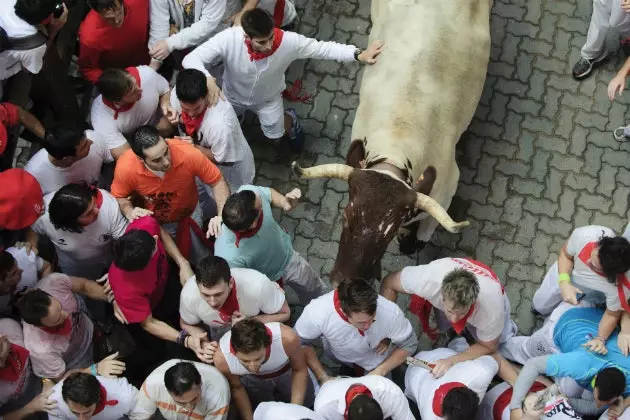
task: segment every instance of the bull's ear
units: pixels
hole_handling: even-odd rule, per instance
[[[351,144],[346,156],[346,164],[354,168],[361,169],[364,164],[365,155],[365,151],[364,144],[362,140],[354,140]]]
[[[430,195],[432,189],[437,176],[437,170],[432,166],[428,166],[424,171],[422,177],[416,181],[413,187],[414,191],[427,195]]]

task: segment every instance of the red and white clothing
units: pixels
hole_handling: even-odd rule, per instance
[[[273,401],[260,403],[253,414],[253,420],[322,420],[324,419],[313,411],[303,406],[294,404],[279,402],[274,402]]]
[[[191,411],[181,406],[175,401],[166,388],[164,381],[164,376],[167,370],[183,360],[174,359],[164,363],[154,370],[146,379],[138,393],[137,404],[135,408],[129,415],[129,420],[146,420],[153,418],[158,409],[165,420],[223,420],[227,418],[231,397],[229,385],[226,378],[213,366],[202,363],[192,362],[201,376],[201,395],[195,408]]]
[[[22,270],[22,274],[20,280],[11,294],[0,296],[0,315],[11,315],[12,311],[12,300],[14,295],[25,290],[25,289],[34,287],[39,279],[39,272],[42,270],[44,261],[33,252],[27,253],[25,248],[18,249],[14,247],[10,247],[5,250],[12,255],[18,267]]]
[[[110,193],[100,188],[96,199],[96,206],[100,209],[97,219],[89,225],[84,227],[84,232],[76,233],[63,230],[57,230],[50,220],[48,211],[31,226],[36,233],[48,236],[56,248],[61,269],[65,274],[82,277],[94,280],[100,278],[108,269],[112,261],[112,257],[110,245],[112,240],[118,238],[123,235],[128,225],[128,220],[124,217],[116,200]],[[45,195],[44,200],[47,208],[55,193]]]
[[[24,169],[36,178],[42,189],[44,195],[54,192],[66,185],[71,183],[86,182],[91,185],[96,185],[100,177],[103,163],[113,162],[113,159],[104,137],[91,130],[86,130],[85,137],[92,141],[88,155],[82,159],[76,162],[69,167],[60,167],[56,166],[50,161],[48,152],[44,149],[39,150],[27,163]]]
[[[25,347],[30,353],[30,357],[35,375],[44,378],[56,378],[68,370],[76,368],[88,368],[92,363],[92,345],[93,325],[88,315],[83,300],[77,298],[72,289],[72,281],[66,274],[54,273],[40,280],[36,287],[46,292],[60,302],[62,309],[68,313],[68,317],[63,325],[56,331],[49,331],[22,321]]]
[[[474,274],[480,289],[477,300],[466,317],[456,327],[469,329],[475,339],[483,341],[492,341],[500,338],[500,342],[503,342],[509,337],[515,334],[517,329],[515,324],[510,318],[510,305],[508,297],[504,292],[501,282],[490,268],[476,261],[462,258],[442,258],[425,265],[405,267],[400,274],[401,284],[405,292],[412,295],[410,309],[417,297],[424,299],[443,314],[444,306],[441,288],[444,277],[455,269],[464,269]]]
[[[385,419],[398,420],[415,420],[403,391],[393,382],[387,378],[375,375],[370,375],[357,378],[344,378],[336,379],[326,382],[319,390],[315,400],[314,411],[325,420],[343,420],[348,405],[346,401],[350,391],[360,390],[369,395],[380,405]],[[355,385],[364,386],[355,389]]]
[[[255,270],[243,268],[231,268],[231,273],[234,283],[227,300],[219,310],[213,309],[203,298],[199,290],[195,277],[189,279],[182,290],[180,297],[180,316],[185,323],[192,325],[203,323],[212,329],[216,329],[223,333],[231,327],[231,318],[235,310],[248,317],[256,316],[262,313],[267,314],[274,314],[280,311],[286,300],[284,292],[276,282],[270,281],[268,277]]]
[[[401,310],[398,305],[378,295],[375,320],[367,330],[363,331],[359,330],[348,322],[346,314],[342,311],[338,296],[338,291],[334,290],[310,302],[304,309],[295,326],[295,330],[302,340],[312,340],[323,337],[326,344],[325,348],[338,360],[347,364],[355,364],[370,372],[383,362],[389,356],[395,345],[400,344],[408,340],[412,335],[415,340],[415,334],[409,321]],[[390,338],[393,345],[385,354],[378,354],[375,350],[379,343],[386,338]],[[416,350],[415,346],[410,353]]]
[[[102,376],[97,376],[101,389],[101,400],[97,405],[95,410],[91,418],[95,420],[114,420],[125,419],[130,416],[136,406],[138,390],[124,378],[106,378]],[[51,420],[77,420],[78,418],[69,408],[62,395],[63,380],[54,386],[49,399],[57,403],[57,408],[47,417]]]
[[[199,142],[199,146],[210,149],[219,168],[231,191],[235,191],[243,185],[251,184],[255,176],[255,166],[253,153],[243,134],[240,124],[233,108],[228,101],[220,99],[214,107],[208,107],[201,116],[191,120],[182,115],[186,132],[179,134],[191,136],[195,135]],[[182,113],[181,105],[176,94],[171,94],[171,105],[178,113]],[[208,192],[212,197],[212,189],[206,185]]]
[[[459,387],[467,387],[476,393],[481,402],[490,383],[498,370],[498,363],[490,356],[483,356],[476,359],[458,363],[453,366],[439,379],[435,379],[429,370],[419,367],[409,366],[405,375],[405,394],[417,404],[423,420],[435,420],[442,419],[442,404],[446,395],[451,389]],[[439,348],[434,350],[420,352],[414,357],[429,362],[435,362],[456,355],[455,351],[445,348]]]
[[[142,94],[140,99],[127,111],[116,110],[104,103],[104,99],[101,94],[94,100],[91,110],[91,122],[95,130],[105,137],[109,149],[115,149],[125,144],[126,140],[125,136],[129,136],[139,127],[145,125],[157,125],[162,115],[159,106],[159,97],[169,92],[169,85],[165,78],[160,75],[148,66],[137,66]]]
[[[592,225],[575,229],[567,241],[566,248],[567,254],[573,258],[573,269],[571,273],[571,283],[587,294],[583,300],[597,304],[605,304],[610,311],[618,311],[624,309],[618,286],[608,281],[603,274],[594,269],[590,261],[591,255],[599,240],[603,237],[613,237],[618,236],[609,228],[601,226]],[[557,261],[549,270],[535,294],[532,303],[535,310],[544,315],[548,315],[562,300],[560,289],[557,280],[559,275]],[[626,301],[630,296],[630,288],[622,285],[623,295]],[[626,280],[630,279],[630,271],[623,276]]]
[[[4,407],[9,404],[16,401],[28,403],[33,396],[32,389],[36,387],[38,380],[33,373],[28,351],[25,347],[22,329],[19,323],[9,318],[0,319],[0,335],[4,335],[8,338],[11,348],[5,367],[0,369],[0,407]],[[0,414],[11,411],[0,410]],[[13,408],[20,408],[19,403]]]

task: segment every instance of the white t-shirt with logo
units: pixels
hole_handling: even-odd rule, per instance
[[[429,370],[414,366],[409,366],[405,375],[405,394],[417,404],[423,420],[435,420],[442,419],[434,410],[434,405],[441,405],[435,399],[443,400],[444,395],[435,395],[442,386],[455,382],[463,384],[477,394],[481,402],[491,381],[498,371],[498,363],[490,356],[483,356],[476,359],[458,363],[454,365],[439,379],[435,379]],[[415,358],[431,362],[457,355],[455,351],[445,348],[439,348],[431,351],[423,351],[417,354]]]
[[[18,267],[23,270],[20,281],[18,283],[13,293],[9,295],[0,296],[0,314],[9,315],[11,314],[11,302],[12,296],[28,288],[33,288],[39,279],[38,273],[42,270],[44,261],[31,251],[29,256],[25,248],[18,249],[14,247],[11,247],[5,250],[11,254],[14,258]]]
[[[443,297],[441,291],[442,281],[447,274],[456,269],[464,269],[474,274],[478,282],[480,290],[474,309],[467,323],[476,328],[477,339],[488,342],[499,338],[504,328],[505,322],[504,298],[501,284],[497,280],[493,279],[486,269],[477,265],[473,262],[462,258],[442,258],[425,265],[410,266],[403,269],[400,276],[402,287],[406,293],[416,295],[428,300],[437,309],[444,311]]]
[[[92,141],[88,155],[75,163],[69,167],[63,168],[53,165],[49,158],[48,152],[44,149],[39,150],[28,162],[24,169],[36,178],[40,185],[44,195],[51,193],[70,183],[85,182],[92,185],[96,185],[100,176],[103,163],[114,161],[112,157],[105,140],[102,136],[91,130],[86,130],[85,135],[88,139]]]
[[[48,236],[56,248],[62,272],[69,275],[83,277],[94,280],[100,278],[108,269],[112,261],[110,245],[111,241],[123,235],[128,224],[128,220],[124,217],[115,198],[108,191],[100,189],[104,199],[97,218],[92,224],[85,227],[83,233],[75,233],[56,229],[50,220],[48,211],[31,226],[36,233]],[[53,193],[43,197],[47,208],[55,193]]]

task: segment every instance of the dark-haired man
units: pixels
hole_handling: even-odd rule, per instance
[[[39,279],[52,272],[51,266],[48,262],[39,257],[34,251],[29,251],[25,248],[10,247],[5,250],[0,250],[0,316],[12,316],[16,299],[18,295],[26,290],[35,286]]]
[[[230,388],[225,378],[215,367],[200,363],[187,362],[176,360],[169,360],[153,371],[146,379],[139,394],[136,409],[129,416],[130,420],[146,420],[152,418],[158,410],[165,420],[179,420],[183,418],[189,418],[211,420],[223,420],[227,418],[227,414],[230,404]]]
[[[375,375],[369,375],[358,378],[342,378],[334,379],[325,383],[318,392],[315,400],[314,411],[326,420],[382,420],[391,418],[391,420],[411,420],[415,419],[409,407],[408,401],[400,388],[390,380],[384,377]]]
[[[156,126],[162,135],[167,136],[173,132],[173,126],[177,121],[177,116],[170,105],[170,89],[166,79],[147,66],[138,67],[129,67],[124,70],[115,68],[107,69],[101,74],[96,84],[100,94],[94,101],[91,110],[91,122],[95,130],[104,136],[113,158],[117,160],[130,147],[126,140],[140,127],[146,125]]]
[[[76,372],[71,374],[53,388],[50,399],[56,402],[57,406],[49,416],[50,420],[122,420],[131,416],[136,405],[138,390],[124,378],[108,378],[81,372]]]
[[[215,365],[228,379],[236,407],[242,420],[252,420],[254,410],[259,403],[267,401],[280,401],[312,407],[314,390],[310,380],[304,354],[300,344],[300,339],[291,328],[279,323],[264,324],[258,320],[249,318],[238,322],[221,339],[218,347],[213,355]]]
[[[325,344],[325,350],[331,353],[333,357],[345,364],[355,365],[372,374],[386,376],[395,368],[405,362],[416,350],[418,343],[416,335],[409,321],[398,306],[379,295],[370,283],[364,280],[358,279],[349,282],[344,282],[335,290],[310,302],[305,308],[295,326],[296,331],[303,341],[310,341],[322,337]],[[310,346],[306,350],[308,366],[322,384],[330,379],[314,351]]]
[[[84,131],[78,128],[59,125],[47,131],[43,143],[43,148],[33,155],[25,166],[25,170],[33,175],[39,182],[44,195],[51,193],[58,190],[67,184],[84,182],[91,185],[96,185],[99,181],[103,164],[114,161],[104,138],[94,131],[90,130]]]
[[[206,68],[214,65],[221,60],[225,67],[223,75],[223,87],[226,98],[230,101],[239,115],[248,110],[255,112],[260,120],[263,133],[268,139],[278,142],[284,135],[289,138],[293,150],[299,150],[303,141],[302,131],[294,110],[285,111],[281,92],[286,88],[284,74],[291,63],[296,60],[310,58],[325,59],[349,62],[356,61],[373,64],[383,48],[383,42],[375,41],[364,51],[354,46],[313,40],[293,32],[286,32],[274,27],[273,17],[266,11],[261,9],[247,10],[241,17],[241,27],[235,27],[224,30],[207,41],[185,57],[183,64],[184,68],[193,68],[203,71],[208,78],[208,85],[212,96],[216,96],[220,89]]]
[[[284,195],[272,188],[247,185],[242,187],[228,198],[222,212],[223,225],[221,230],[215,230],[211,224],[208,235],[218,236],[215,245],[215,254],[225,259],[232,268],[248,268],[256,270],[264,274],[273,281],[279,282],[280,286],[289,285],[296,292],[303,305],[326,292],[326,286],[304,258],[299,255],[293,248],[290,235],[277,223],[272,214],[272,206],[288,211],[292,210],[301,196],[301,191],[296,188]]]
[[[181,326],[191,334],[200,335],[209,330],[212,340],[218,340],[230,328],[237,322],[245,318],[253,317],[264,323],[273,322],[285,322],[289,320],[290,310],[283,291],[276,283],[272,282],[263,274],[251,269],[239,268],[230,269],[229,265],[222,257],[210,256],[203,259],[196,267],[196,277],[188,280],[181,293],[179,310],[181,319]],[[197,355],[203,360],[203,355]]]

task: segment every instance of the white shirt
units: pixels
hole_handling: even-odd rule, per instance
[[[239,312],[248,317],[256,316],[262,313],[267,314],[274,314],[280,311],[286,300],[284,292],[277,283],[269,280],[267,276],[253,269],[239,268],[234,268],[230,270],[235,283],[237,299],[239,304]],[[186,283],[180,295],[180,316],[185,323],[192,325],[203,323],[214,328],[231,327],[231,320],[222,320],[219,311],[215,310],[206,303],[199,290],[195,277],[191,277]]]
[[[26,364],[17,381],[6,381],[0,380],[0,407],[10,401],[14,401],[20,398],[25,390],[29,389],[32,381],[38,380],[34,375],[32,369],[32,365],[28,357]],[[0,319],[0,335],[6,335],[10,343],[25,348],[22,328],[19,323],[9,318]]]
[[[442,406],[439,401],[444,399],[444,395],[436,395],[436,391],[443,385],[454,382],[461,383],[478,395],[481,402],[491,381],[498,371],[498,363],[490,356],[483,356],[476,359],[454,364],[440,379],[435,379],[428,370],[420,367],[409,366],[405,375],[405,394],[417,404],[423,420],[434,420],[443,419],[434,412],[434,405]],[[453,356],[456,352],[446,348],[441,348],[430,351],[419,352],[415,357],[429,362],[433,362]]]
[[[55,246],[62,271],[68,275],[84,277],[94,280],[103,275],[109,267],[112,261],[110,245],[112,240],[118,238],[123,235],[128,224],[128,220],[123,216],[116,200],[109,192],[101,189],[103,200],[97,219],[91,224],[85,227],[83,233],[75,233],[56,229],[50,220],[48,211],[37,220],[31,227],[35,232],[48,236]],[[43,197],[47,208],[55,193]]]
[[[404,341],[414,332],[411,324],[398,305],[378,295],[376,317],[370,328],[361,334],[359,330],[343,319],[334,304],[334,297],[337,291],[332,291],[311,301],[304,309],[295,326],[296,333],[304,340],[313,340],[322,336],[324,337],[335,357],[342,362],[350,364],[355,363],[370,372],[385,360],[393,349],[393,345],[387,353],[379,355],[375,350],[379,343],[386,338],[390,338],[394,345]]]
[[[101,94],[94,100],[91,111],[91,122],[95,131],[104,136],[110,150],[121,146],[127,141],[125,137],[133,134],[136,129],[144,125],[155,125],[161,117],[161,111],[159,107],[159,97],[169,92],[169,85],[165,78],[160,75],[148,66],[137,66],[141,82],[142,94],[140,100],[129,110],[125,112],[119,112],[116,120],[115,117],[116,112],[105,104]]]
[[[69,167],[64,168],[53,165],[49,158],[48,152],[44,149],[39,150],[27,163],[24,169],[36,178],[40,185],[44,195],[56,191],[67,184],[85,181],[89,184],[96,185],[99,179],[103,163],[113,161],[105,139],[92,130],[86,130],[85,135],[88,139],[92,141],[88,155],[75,163]]]
[[[210,149],[226,181],[230,187],[231,191],[236,191],[242,185],[252,184],[255,174],[255,165],[253,153],[243,134],[239,121],[233,108],[228,101],[220,99],[215,106],[207,108],[201,125],[198,132],[198,137],[200,141],[200,146]],[[175,93],[171,95],[171,107],[181,114],[181,105]],[[222,165],[222,163],[234,163],[230,166]]]
[[[106,404],[102,411],[90,418],[96,420],[112,420],[125,419],[127,415],[130,415],[136,406],[138,390],[124,378],[106,378],[102,376],[95,377],[105,389],[107,393],[107,400],[112,402],[117,401],[115,405]],[[62,395],[63,380],[55,385],[49,399],[57,402],[57,407],[54,411],[54,414],[49,414],[49,420],[77,420],[78,418],[69,408]]]
[[[314,406],[314,411],[326,420],[343,420],[346,407],[345,395],[349,388],[355,384],[361,384],[369,388],[374,399],[380,406],[386,419],[391,417],[391,420],[415,420],[403,391],[394,383],[390,380],[384,377],[373,375],[369,375],[358,378],[344,378],[336,379],[326,382],[320,389],[316,396]]]
[[[9,295],[0,296],[0,314],[10,315],[12,311],[11,306],[11,302],[12,296],[24,290],[25,289],[34,287],[39,279],[38,273],[42,270],[44,261],[31,251],[28,256],[25,248],[18,249],[14,247],[11,247],[5,250],[11,254],[14,258],[18,267],[23,271],[20,280],[16,286],[14,292]]]
[[[261,402],[253,413],[253,420],[301,420],[305,419],[314,420],[323,420],[323,418],[313,411],[303,406],[299,405],[280,402]]]
[[[22,70],[23,68],[32,73],[37,74],[41,69],[43,64],[43,60],[47,47],[45,42],[44,44],[36,48],[28,50],[8,50],[0,53],[0,81],[5,80]],[[34,35],[37,31],[36,27],[27,23],[15,14],[15,5],[18,0],[3,0],[0,10],[0,27],[2,27],[10,38],[20,38]]]
[[[194,68],[204,72],[206,76],[210,75],[206,68],[210,68],[222,61],[225,67],[222,86],[224,93],[231,103],[244,107],[263,104],[277,98],[286,87],[285,78],[285,71],[294,60],[311,58],[353,62],[356,47],[332,42],[325,42],[305,37],[294,32],[284,32],[282,43],[272,55],[261,60],[251,61],[245,43],[245,35],[241,26],[227,29],[217,34],[188,54],[183,61],[183,68]]]
[[[130,420],[146,420],[152,418],[158,408],[165,420],[187,420],[191,419],[226,420],[230,402],[230,389],[227,380],[215,367],[202,363],[192,362],[200,374],[202,383],[200,400],[192,413],[187,409],[176,403],[169,393],[164,383],[164,374],[171,367],[184,360],[174,359],[164,363],[154,370],[147,378],[138,394],[137,406],[129,416]]]
[[[403,269],[400,276],[402,287],[406,293],[416,295],[426,299],[436,308],[443,311],[444,307],[441,289],[443,279],[447,274],[456,269],[465,269],[474,274],[478,282],[480,290],[474,309],[467,323],[475,328],[478,341],[491,341],[500,337],[506,320],[504,306],[504,299],[501,284],[492,278],[491,274],[485,269],[465,259],[459,258],[441,258],[426,265],[410,266]]]

